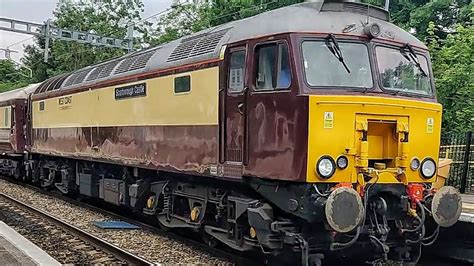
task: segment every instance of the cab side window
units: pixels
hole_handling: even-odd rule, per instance
[[[230,58],[229,77],[228,92],[235,93],[242,92],[244,88],[245,74],[245,62],[246,52],[243,50],[239,51],[231,52]]]
[[[258,90],[275,90],[288,88],[291,84],[291,76],[288,47],[285,43],[280,44],[273,44],[258,46],[256,52],[257,59],[256,88]]]

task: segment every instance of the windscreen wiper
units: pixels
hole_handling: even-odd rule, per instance
[[[421,73],[424,77],[428,77],[427,73],[424,71],[413,48],[410,44],[407,43],[403,48],[402,50],[401,48],[402,55],[415,64]],[[409,53],[408,56],[404,53],[407,49]]]
[[[343,65],[347,72],[348,73],[350,73],[350,70],[344,60],[341,49],[340,48],[337,40],[333,34],[332,33],[328,35],[326,39],[326,44],[328,48],[331,52],[338,60]]]

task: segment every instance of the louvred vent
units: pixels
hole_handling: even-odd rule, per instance
[[[215,32],[203,34],[198,35],[183,39],[179,45],[175,48],[168,58],[166,62],[171,62],[186,59],[192,57],[210,53],[214,52],[223,37],[231,28],[229,28]]]

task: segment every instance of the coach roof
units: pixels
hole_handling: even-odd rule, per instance
[[[92,66],[80,69],[67,75],[61,82],[60,86],[56,86],[35,92],[39,93],[57,89],[63,90],[93,84],[114,78],[143,73],[219,58],[220,51],[225,44],[232,43],[244,40],[284,33],[296,33],[300,32],[317,33],[332,33],[339,34],[364,35],[363,30],[364,23],[368,22],[380,24],[382,31],[380,38],[388,39],[402,43],[408,43],[426,49],[425,45],[407,32],[389,22],[388,12],[384,10],[364,4],[351,2],[307,2],[277,9],[244,19],[217,26],[176,40],[160,46],[136,52]]]
[[[14,99],[24,99],[28,98],[28,96],[36,90],[40,84],[41,83],[37,83],[35,84],[31,84],[24,87],[0,93],[0,102],[2,102]]]

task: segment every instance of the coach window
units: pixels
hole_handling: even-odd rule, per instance
[[[285,89],[289,87],[291,83],[291,72],[290,68],[288,46],[283,43],[281,44],[274,44],[259,46],[256,51],[257,55],[257,63],[256,86],[257,90],[272,90]]]
[[[176,94],[189,92],[191,89],[191,78],[188,74],[187,76],[176,77],[174,80],[174,91]]]
[[[231,93],[236,93],[243,91],[244,87],[245,73],[245,62],[246,52],[243,50],[237,51],[231,53],[230,57],[229,78],[229,82],[228,91]]]
[[[9,110],[10,109],[6,108],[4,110],[4,127],[8,127],[8,121],[10,120],[9,115]]]

